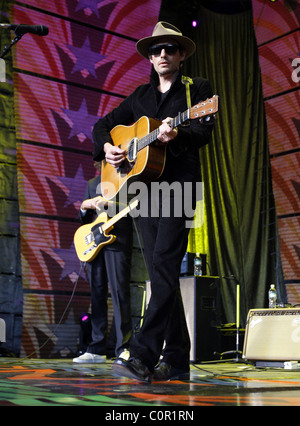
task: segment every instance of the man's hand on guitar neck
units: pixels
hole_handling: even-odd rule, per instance
[[[120,166],[124,160],[125,158],[126,152],[125,150],[113,145],[109,143],[105,143],[104,146],[105,157],[106,161],[114,167],[116,168]]]
[[[98,196],[93,198],[84,200],[81,205],[81,210],[84,211],[90,209],[97,210],[95,209],[99,210],[103,209],[103,207],[114,204],[113,203],[113,202],[107,200],[101,196]]]
[[[168,124],[172,122],[172,119],[169,117],[165,119],[162,122],[161,126],[159,126],[159,134],[157,138],[160,142],[165,143],[167,143],[176,137],[178,133],[178,129],[176,128],[173,129],[173,128]]]

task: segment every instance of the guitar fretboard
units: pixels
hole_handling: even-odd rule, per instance
[[[106,231],[108,229],[112,226],[123,217],[128,214],[131,210],[135,209],[138,204],[138,200],[135,200],[128,205],[128,206],[118,213],[113,217],[107,221],[107,222],[102,225],[102,231]]]
[[[159,134],[159,128],[157,128],[145,136],[138,140],[137,147],[137,151],[139,151],[149,145],[156,140]],[[179,125],[183,123],[189,119],[189,115],[190,109],[189,109],[182,113],[179,113],[177,117],[171,119],[169,123],[170,127],[173,129]]]

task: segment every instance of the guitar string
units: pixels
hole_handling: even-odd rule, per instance
[[[159,128],[157,128],[145,136],[138,140],[137,144],[138,146],[137,151],[139,151],[157,139],[157,137],[159,134]],[[169,121],[170,127],[174,128],[181,124],[181,123],[186,121],[189,117],[189,110],[188,110],[183,113],[179,113],[177,117],[171,119],[170,123]]]
[[[137,140],[136,145],[137,149],[136,150],[137,152],[150,144],[156,140],[159,133],[159,129],[157,128],[151,132],[143,137]],[[183,123],[189,120],[191,108],[188,108],[184,113],[178,113],[177,117],[171,119],[169,123],[172,128],[174,128]],[[199,106],[201,103],[201,107],[207,106],[207,103],[214,103],[214,106],[207,110],[212,114],[216,109],[215,105],[218,101],[218,97],[214,95],[213,98],[209,99],[198,104]],[[129,154],[130,152],[129,158],[133,158],[132,152],[134,148],[134,144],[130,143],[128,149]],[[206,112],[207,111],[202,111],[202,114]]]

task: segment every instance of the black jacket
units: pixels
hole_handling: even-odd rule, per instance
[[[145,116],[162,120],[168,117],[176,117],[179,112],[183,112],[187,110],[186,90],[184,85],[181,81],[181,73],[179,73],[177,79],[172,85],[166,97],[161,101],[161,93],[157,90],[158,82],[157,74],[153,71],[151,76],[151,80],[149,84],[141,85],[116,108],[103,118],[98,120],[93,129],[94,149],[94,160],[99,161],[104,158],[104,154],[103,147],[106,142],[112,142],[109,131],[117,125],[131,125],[143,116]],[[201,177],[199,157],[199,148],[209,142],[212,129],[213,120],[205,124],[201,124],[196,119],[190,121],[190,126],[178,126],[178,134],[175,139],[168,143],[165,169],[159,180],[170,182],[176,181],[183,182],[191,182],[200,181]],[[206,79],[197,77],[193,79],[193,84],[190,86],[192,106],[213,96],[213,93],[209,83]]]

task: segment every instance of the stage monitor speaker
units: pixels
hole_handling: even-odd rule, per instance
[[[279,308],[277,309],[253,309],[248,312],[243,351],[243,358],[255,361],[300,361],[300,309],[292,308]]]
[[[190,360],[194,362],[206,361],[215,359],[214,352],[219,352],[219,334],[217,329],[219,312],[218,301],[218,287],[216,283],[216,277],[205,276],[196,278],[192,276],[190,277],[182,277],[180,280],[180,286],[187,324],[191,342]],[[151,295],[150,282],[146,281],[146,305],[148,305]]]

